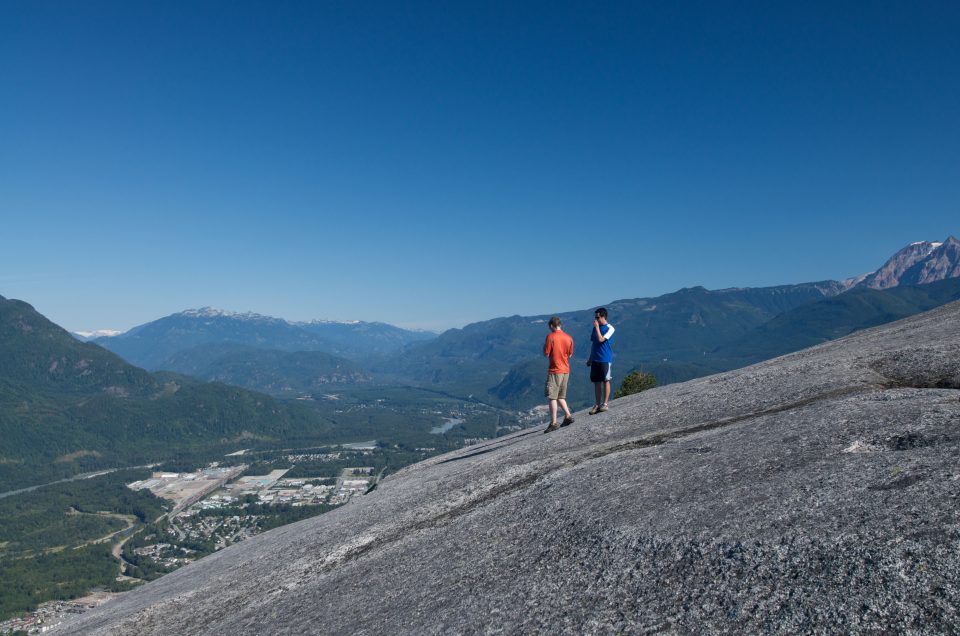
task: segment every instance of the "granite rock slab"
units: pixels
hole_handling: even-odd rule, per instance
[[[376,490],[331,513],[273,530],[228,548],[120,597],[55,632],[63,634],[416,634],[881,633],[952,634],[960,624],[960,303],[742,369],[615,400],[606,414],[577,414],[576,423],[546,436],[536,427],[415,464],[383,480]]]

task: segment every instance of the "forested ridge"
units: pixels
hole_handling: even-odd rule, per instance
[[[79,342],[35,311],[28,303],[3,298],[0,302],[0,430],[0,491],[38,484],[100,468],[135,465],[173,459],[185,453],[227,452],[240,447],[240,441],[335,437],[335,425],[314,410],[297,403],[282,403],[266,395],[222,384],[206,383],[171,373],[152,374],[131,365],[97,345]]]

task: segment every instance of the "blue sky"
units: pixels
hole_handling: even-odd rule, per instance
[[[621,298],[659,295],[687,286],[760,286],[847,277],[875,268],[904,244],[960,233],[960,10],[958,2],[319,2],[123,2],[6,0],[0,4],[0,228],[0,296],[24,299],[68,330],[125,329],[189,307],[209,306],[285,317],[377,320],[437,330],[502,315],[546,313],[586,308]]]

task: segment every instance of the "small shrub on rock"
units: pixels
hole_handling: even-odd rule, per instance
[[[647,390],[659,386],[656,377],[651,373],[647,373],[639,371],[633,371],[625,376],[619,388],[614,395],[615,399]]]

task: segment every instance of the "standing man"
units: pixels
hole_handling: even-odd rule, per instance
[[[573,353],[574,344],[572,337],[562,331],[560,318],[555,316],[550,319],[548,324],[550,331],[546,338],[543,349],[544,355],[549,358],[548,374],[545,386],[545,397],[549,399],[550,423],[543,433],[548,433],[556,430],[561,426],[567,426],[575,421],[567,405],[566,398],[570,370],[569,359]],[[562,423],[557,423],[558,407],[558,402],[565,415]]]
[[[591,352],[586,365],[591,367],[590,374],[591,379],[595,387],[595,406],[589,411],[590,415],[609,410],[608,404],[611,390],[612,375],[611,371],[613,356],[610,342],[616,329],[607,322],[607,309],[602,307],[596,310],[591,335]]]

